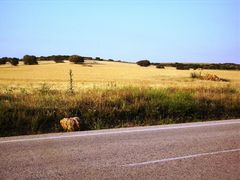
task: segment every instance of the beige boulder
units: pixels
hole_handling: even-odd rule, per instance
[[[66,131],[70,132],[71,131],[75,131],[80,129],[80,119],[77,117],[71,117],[69,118],[62,118],[64,119],[60,120],[60,124],[62,128]]]

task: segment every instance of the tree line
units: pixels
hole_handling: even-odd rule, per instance
[[[67,56],[69,55],[58,55],[46,56],[42,56],[38,57],[33,55],[26,55],[21,59],[14,57],[4,57],[0,58],[0,65],[2,65],[8,63],[13,64],[11,65],[17,66],[21,60],[25,65],[37,65],[38,63],[38,61],[54,61],[57,63],[62,63],[65,61],[63,60],[68,60],[71,62],[76,63],[74,64],[83,63],[85,59],[90,59],[90,57],[84,57],[77,55]]]
[[[207,64],[195,63],[160,63],[152,63],[148,60],[142,60],[137,62],[137,64],[140,66],[146,67],[151,65],[155,65],[156,67],[157,68],[161,68],[159,69],[166,67],[166,66],[170,67],[174,67],[178,70],[186,70],[195,69],[193,70],[200,69],[207,69],[224,70],[240,70],[240,64],[230,63],[211,63]]]
[[[159,63],[162,65],[166,65],[174,67],[176,67],[176,69],[180,70],[184,70],[195,69],[193,70],[200,69],[208,69],[225,70],[240,70],[240,64],[230,63],[211,63],[207,64],[193,63],[173,63],[167,64]]]
[[[26,55],[21,58],[21,59],[14,57],[4,57],[0,58],[0,65],[2,65],[8,63],[13,64],[11,65],[17,66],[21,60],[26,65],[37,65],[39,60],[40,61],[54,61],[57,63],[64,63],[65,59],[73,63],[78,64],[84,63],[85,60],[107,61],[123,62],[127,62],[125,61],[109,59],[103,59],[99,57],[94,58],[92,57],[88,57],[76,55],[61,55],[41,56],[39,57],[31,55]],[[199,63],[177,63],[179,62],[173,63],[152,63],[148,60],[141,60],[137,62],[136,62],[139,66],[148,67],[146,66],[155,65],[157,69],[158,68],[163,68],[167,66],[174,67],[179,70],[200,69],[209,69],[228,70],[240,70],[240,64],[230,63],[211,63],[207,64]]]
[[[22,57],[24,58],[8,57],[4,57],[0,58],[0,65],[2,65],[8,63],[13,64],[11,65],[17,66],[21,60],[26,65],[37,65],[39,61],[53,61],[57,63],[64,63],[65,60],[67,60],[73,63],[78,64],[84,63],[85,60],[89,60],[104,61],[110,61],[121,62],[128,63],[125,61],[109,59],[105,59],[98,57],[94,57],[96,58],[91,57],[75,55],[59,55],[43,56],[39,56],[39,57],[31,55],[26,55]]]

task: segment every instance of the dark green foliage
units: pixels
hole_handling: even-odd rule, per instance
[[[55,59],[54,61],[57,63],[64,63],[64,60]]]
[[[191,63],[151,63],[155,65],[169,66],[176,67],[176,69],[182,70],[195,69],[193,70],[200,69],[208,69],[225,70],[240,70],[240,64],[229,63],[219,64],[201,64],[195,63],[197,64]]]
[[[69,57],[69,61],[76,64],[80,64],[84,63],[84,57],[82,57],[77,55],[73,55]]]
[[[176,69],[181,70],[189,70],[190,68],[190,66],[188,64],[176,63]]]
[[[4,57],[2,58],[0,58],[0,66],[2,64],[6,64],[8,61],[11,65],[16,66],[19,64],[19,59],[18,58]]]
[[[96,57],[95,60],[99,61],[103,61],[104,60],[99,57]]]
[[[84,60],[93,60],[93,58],[91,57],[84,57]]]
[[[142,61],[138,61],[137,63],[140,67],[141,66],[145,67],[150,66],[151,62],[150,64],[150,61],[146,60],[140,60]]]
[[[0,65],[6,64],[8,59],[7,57],[2,57],[4,58],[0,58]]]
[[[38,64],[37,57],[35,56],[26,55],[23,57],[23,61],[25,65],[37,65]]]
[[[57,63],[64,63],[64,60],[66,60],[64,56],[51,56],[51,60],[55,61]]]
[[[50,56],[42,56],[38,57],[38,60],[41,61],[55,61],[57,63],[61,63],[65,61],[63,60],[69,60],[67,59],[71,56],[65,55],[54,55]]]
[[[19,59],[17,58],[11,58],[10,60],[9,58],[9,63],[14,66],[17,66],[19,63]]]
[[[164,66],[160,64],[159,64],[155,66],[157,67],[155,68],[164,69]]]

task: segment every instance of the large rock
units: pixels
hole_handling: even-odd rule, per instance
[[[71,131],[75,131],[80,129],[80,119],[77,117],[72,117],[68,118],[64,118],[61,120],[60,121],[61,126],[64,130],[69,132]]]

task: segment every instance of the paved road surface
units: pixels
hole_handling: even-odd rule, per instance
[[[240,120],[228,120],[226,121],[221,121],[198,123],[144,127],[120,129],[92,131],[68,133],[49,134],[33,136],[23,136],[4,138],[0,138],[0,179],[191,179],[236,179],[240,180]]]

